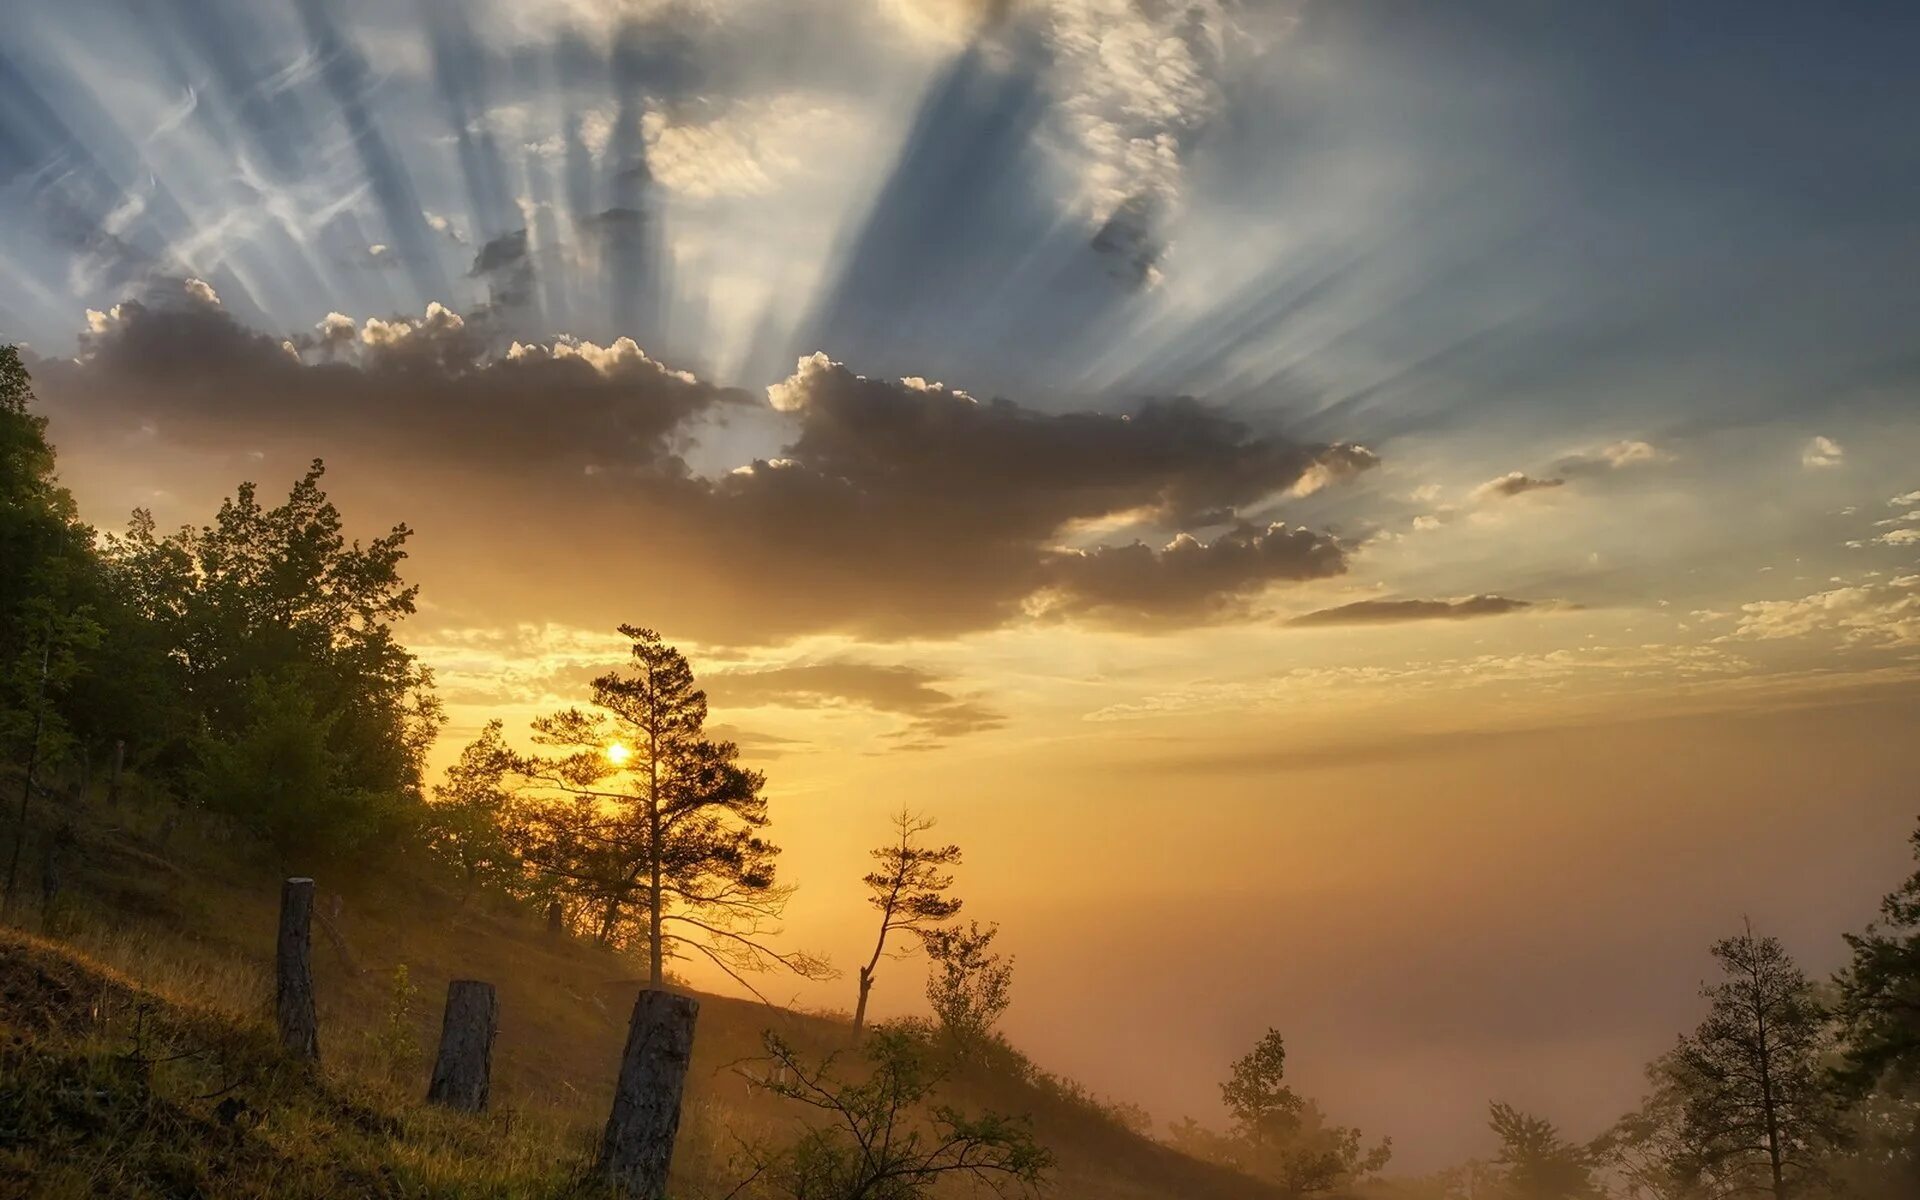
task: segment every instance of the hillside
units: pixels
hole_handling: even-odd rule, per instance
[[[277,1056],[272,1046],[270,961],[280,875],[220,823],[165,807],[93,807],[73,817],[58,897],[49,911],[23,898],[0,937],[0,1058],[9,1085],[0,1101],[0,1193],[40,1196],[539,1196],[572,1190],[603,1123],[636,979],[633,963],[575,940],[550,935],[525,912],[469,906],[415,873],[319,874],[322,903],[340,937],[316,929],[315,968],[321,1019],[322,1072],[312,1080]],[[796,1107],[748,1084],[763,1030],[772,1028],[812,1057],[847,1051],[851,1033],[843,1020],[705,994],[675,1168],[678,1195],[723,1197],[740,1175],[739,1147],[788,1140],[800,1118]],[[1178,1197],[1203,1200],[1267,1200],[1268,1189],[1147,1140],[1071,1087],[1039,1073],[1006,1066],[948,1082],[942,1101],[1028,1115],[1058,1162],[1048,1194],[1070,1200]],[[496,983],[502,1003],[491,1113],[457,1118],[419,1103],[448,979],[474,977]],[[412,999],[396,1005],[396,968],[403,966]],[[25,877],[39,883],[37,838]]]

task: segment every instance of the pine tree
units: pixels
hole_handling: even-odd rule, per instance
[[[863,1029],[874,976],[891,935],[897,932],[916,934],[923,939],[933,927],[956,916],[963,902],[946,894],[955,881],[947,869],[960,863],[961,851],[957,845],[928,846],[920,840],[935,827],[935,821],[903,809],[893,817],[895,836],[889,843],[870,852],[880,868],[864,876],[870,902],[881,914],[879,933],[870,960],[859,969],[859,989],[853,1024],[856,1034]]]

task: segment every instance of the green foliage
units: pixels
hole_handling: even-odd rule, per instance
[[[1500,1149],[1495,1159],[1497,1194],[1503,1200],[1602,1200],[1605,1193],[1594,1175],[1595,1156],[1589,1148],[1566,1141],[1551,1122],[1495,1101],[1489,1108],[1489,1125],[1500,1141]]]
[[[1382,1169],[1392,1156],[1390,1139],[1368,1148],[1359,1130],[1331,1124],[1316,1103],[1297,1094],[1285,1081],[1286,1048],[1279,1032],[1270,1028],[1254,1048],[1233,1064],[1221,1094],[1232,1124],[1225,1136],[1205,1129],[1189,1118],[1172,1129],[1175,1146],[1195,1156],[1227,1165],[1274,1184],[1293,1197],[1342,1192]]]
[[[956,926],[928,929],[921,935],[931,963],[925,994],[942,1029],[963,1057],[975,1056],[990,1039],[994,1026],[1010,1005],[1013,960],[989,951],[999,929],[997,924],[982,928],[976,920],[963,928]]]
[[[42,765],[60,762],[79,740],[69,699],[77,680],[86,673],[102,634],[93,612],[100,598],[99,576],[90,550],[92,531],[78,521],[72,496],[56,480],[54,450],[45,437],[46,419],[32,411],[31,378],[14,346],[0,346],[0,564],[0,696],[0,752],[12,763],[34,756]]]
[[[464,748],[456,761],[448,767],[423,816],[422,831],[430,851],[461,874],[466,896],[483,886],[515,891],[523,876],[523,865],[516,849],[516,807],[508,785],[519,760],[505,742],[500,720],[486,724],[480,736]]]
[[[190,777],[193,793],[210,810],[231,816],[275,848],[283,865],[292,866],[312,858],[332,858],[403,828],[408,814],[400,793],[374,791],[356,785],[348,753],[335,747],[334,728],[340,714],[319,710],[309,689],[292,680],[255,679],[247,692],[244,725],[223,738],[204,734],[197,742],[198,767]]]
[[[833,1059],[812,1066],[775,1033],[763,1035],[771,1092],[812,1109],[820,1118],[786,1148],[755,1153],[754,1175],[742,1194],[792,1200],[912,1200],[933,1195],[943,1180],[967,1180],[1003,1195],[1015,1190],[1038,1190],[1052,1164],[1052,1155],[1035,1140],[1029,1121],[990,1113],[971,1115],[931,1100],[942,1082],[936,1049],[909,1028],[882,1027],[865,1042],[865,1078],[850,1080],[835,1074]]]
[[[421,1060],[421,1048],[414,1029],[414,1011],[419,989],[412,983],[408,966],[401,963],[395,966],[390,979],[387,1004],[381,1025],[366,1035],[376,1058],[391,1078],[411,1071]]]
[[[325,469],[317,460],[278,507],[263,506],[252,483],[243,483],[207,527],[160,535],[150,514],[136,511],[124,534],[106,539],[105,562],[127,615],[151,632],[130,642],[152,659],[153,686],[170,689],[174,718],[159,725],[178,732],[179,744],[155,749],[214,809],[232,814],[288,854],[297,849],[336,854],[369,845],[394,831],[420,799],[419,773],[440,718],[427,674],[394,638],[393,624],[413,612],[416,592],[398,574],[409,532],[403,525],[366,545],[345,539],[342,516],[319,485]]]

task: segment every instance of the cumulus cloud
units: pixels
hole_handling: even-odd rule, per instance
[[[108,444],[116,429],[149,427],[161,441],[216,454],[242,444],[292,468],[316,455],[369,468],[401,516],[422,529],[423,582],[449,606],[481,607],[501,620],[559,620],[590,627],[634,617],[718,644],[766,644],[820,631],[883,638],[954,634],[1043,616],[1132,626],[1188,624],[1242,616],[1267,587],[1345,571],[1348,550],[1325,533],[1240,517],[1373,467],[1376,456],[1356,444],[1307,444],[1264,432],[1192,399],[1149,400],[1125,412],[1046,412],[927,381],[866,379],[822,354],[809,357],[761,403],[655,360],[629,338],[603,345],[570,337],[491,350],[487,324],[433,304],[423,315],[355,319],[332,312],[310,333],[282,340],[248,330],[226,312],[182,297],[175,303],[127,303],[93,317],[77,358],[35,366],[61,431],[87,425],[93,433],[62,444]],[[1098,545],[1098,532],[1158,530],[1166,544]],[[1226,529],[1207,542],[1183,533]]]
[[[1802,450],[1801,461],[1803,466],[1810,469],[1820,469],[1838,467],[1844,463],[1845,452],[1842,446],[1830,438],[1823,436],[1815,436],[1806,443]]]
[[[1536,607],[1536,602],[1488,594],[1449,600],[1432,599],[1365,600],[1303,614],[1287,621],[1287,625],[1303,627],[1387,624],[1440,619],[1459,620],[1525,611]]]
[[[1754,602],[1743,605],[1733,637],[1757,640],[1799,638],[1818,633],[1836,633],[1849,643],[1906,647],[1920,644],[1920,575],[1909,575],[1835,588],[1796,599]]]
[[[1520,471],[1513,471],[1477,486],[1470,494],[1470,498],[1476,502],[1507,499],[1531,492],[1562,487],[1566,481],[1561,477],[1541,478],[1532,476]]]
[[[1346,552],[1336,540],[1324,534],[1276,523],[1261,529],[1245,523],[1207,542],[1183,533],[1158,550],[1141,543],[1060,552],[1049,565],[1047,582],[1035,608],[1046,616],[1091,616],[1119,624],[1150,624],[1172,615],[1200,621],[1244,612],[1246,601],[1275,583],[1322,579],[1340,574],[1346,570]]]
[[[845,660],[830,660],[751,670],[731,670],[708,675],[703,681],[715,707],[726,709],[773,707],[808,709],[854,708],[904,718],[907,724],[894,736],[912,746],[927,748],[954,738],[1001,727],[1005,717],[977,700],[961,697],[941,686],[944,681],[932,672],[906,665],[884,665]]]
[[[669,476],[684,473],[670,440],[673,432],[700,412],[747,397],[695,381],[637,354],[584,354],[573,345],[495,358],[481,335],[460,315],[435,301],[418,317],[369,318],[358,324],[342,313],[329,313],[310,334],[282,340],[254,332],[189,289],[180,301],[125,301],[106,313],[92,313],[76,359],[37,364],[42,389],[66,419],[108,424],[136,419],[185,447],[219,450],[242,438],[250,444],[284,448],[292,460],[335,451],[386,458],[396,453],[420,463],[455,461],[482,468],[510,465],[531,469],[557,464],[577,472],[585,462],[614,457],[634,468]]]

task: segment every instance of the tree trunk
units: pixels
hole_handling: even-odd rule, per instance
[[[861,967],[859,973],[858,999],[853,1021],[853,1031],[857,1035],[863,1030],[870,992],[873,982],[873,975],[870,967]]]
[[[317,1017],[311,979],[311,925],[315,886],[312,878],[287,878],[283,887],[276,960],[277,990],[276,1009],[280,1039],[284,1049],[298,1058],[311,1062],[318,1062]]]
[[[106,797],[108,805],[114,805],[118,803],[121,774],[124,768],[125,746],[124,740],[116,740],[112,758]]]
[[[621,1193],[637,1200],[664,1200],[671,1157],[679,1120],[682,1091],[691,1056],[699,1003],[693,998],[653,989],[641,990],[635,1004],[610,1117],[606,1127],[597,1172]]]
[[[449,985],[438,1054],[426,1100],[471,1113],[484,1111],[489,1103],[491,1051],[497,1032],[498,1000],[493,984],[471,980],[453,980]]]
[[[563,903],[558,899],[554,899],[549,904],[546,916],[546,927],[548,935],[556,937],[562,934],[565,928]]]

